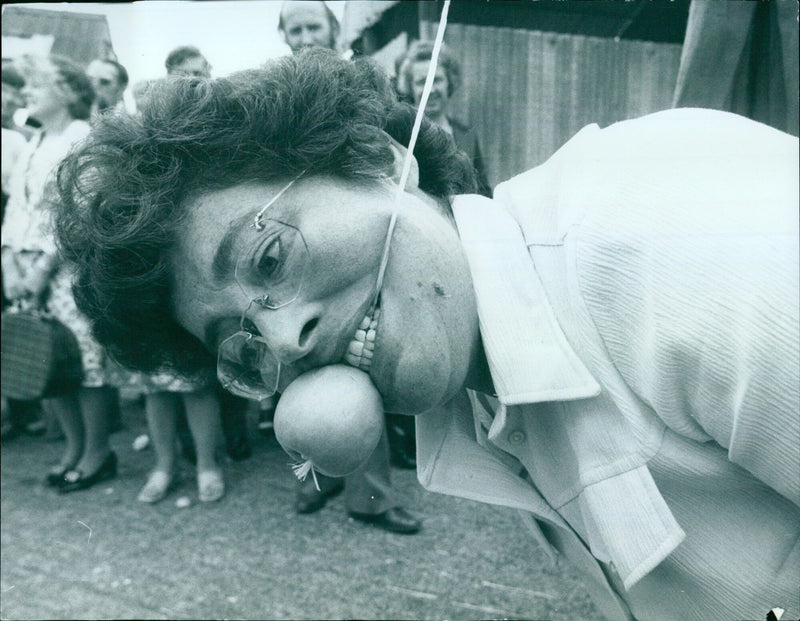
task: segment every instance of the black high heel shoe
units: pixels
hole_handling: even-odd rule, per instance
[[[117,477],[117,456],[112,450],[101,466],[93,473],[89,475],[85,475],[79,470],[73,469],[66,472],[57,486],[57,490],[61,494],[87,489],[100,482]]]

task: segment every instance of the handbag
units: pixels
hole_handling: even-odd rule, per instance
[[[0,343],[1,360],[0,375],[0,386],[3,397],[21,400],[34,400],[62,395],[78,389],[83,377],[81,354],[76,337],[64,324],[40,309],[23,307],[17,305],[2,313],[2,339]]]

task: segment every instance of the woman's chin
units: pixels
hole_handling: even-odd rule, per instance
[[[385,412],[394,414],[415,415],[425,412],[447,400],[447,381],[434,371],[430,373],[421,373],[417,371],[412,373],[397,373],[389,380],[377,374],[372,376],[373,381],[381,394]]]

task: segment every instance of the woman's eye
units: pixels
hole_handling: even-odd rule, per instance
[[[257,261],[256,268],[258,276],[263,279],[273,279],[278,275],[281,264],[281,246],[280,237],[276,237],[267,244]]]
[[[244,331],[256,336],[260,335],[259,331],[255,324],[249,319],[245,317],[241,322],[241,329]]]

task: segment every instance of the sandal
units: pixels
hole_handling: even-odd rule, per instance
[[[170,474],[161,470],[153,470],[150,474],[146,483],[136,499],[140,502],[152,504],[160,501],[166,496],[173,483],[173,476]]]
[[[211,502],[219,500],[225,494],[225,486],[221,471],[217,470],[207,470],[205,471],[198,471],[197,476],[199,499],[202,502]]]

